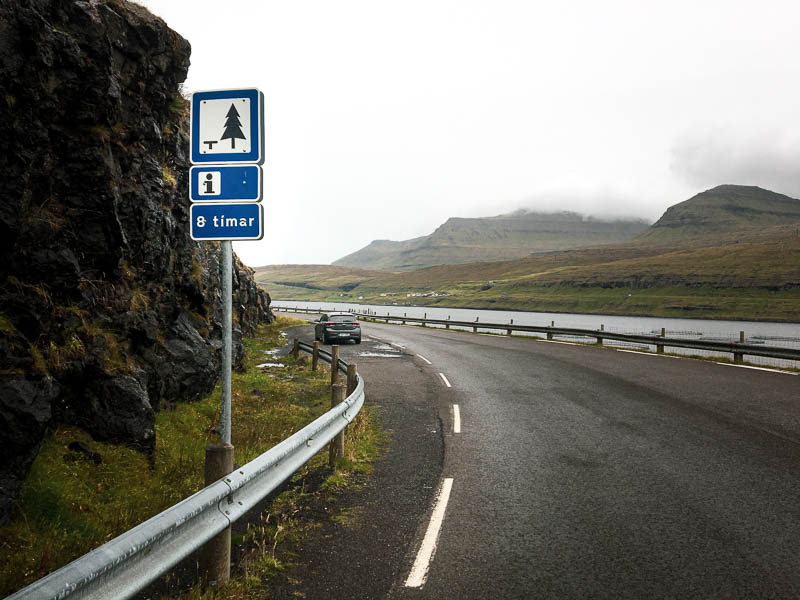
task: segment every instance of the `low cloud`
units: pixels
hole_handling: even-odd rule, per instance
[[[578,213],[584,216],[607,220],[624,219],[622,220],[639,219],[652,223],[660,216],[664,208],[659,202],[645,201],[640,197],[636,197],[626,192],[604,191],[589,192],[590,191],[563,191],[548,193],[541,193],[530,196],[515,204],[512,208],[535,212],[550,213],[565,211]]]
[[[691,134],[679,139],[673,147],[671,169],[674,174],[693,186],[706,189],[722,184],[754,185],[800,199],[800,138],[780,132],[747,136],[725,131],[708,131],[701,134]]]

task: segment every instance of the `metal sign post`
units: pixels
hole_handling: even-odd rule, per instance
[[[232,364],[232,241],[222,241],[222,283],[223,317],[223,336],[222,375],[221,440],[222,445],[231,445],[231,388]]]
[[[232,240],[255,240],[263,238],[263,209],[259,203],[262,197],[262,180],[261,165],[264,159],[264,95],[256,88],[203,91],[192,93],[190,113],[190,155],[193,165],[190,170],[189,193],[192,204],[190,208],[190,231],[192,239],[200,241],[221,241],[223,328],[221,444],[231,445],[231,425],[230,418],[232,351]]]
[[[258,240],[263,236],[263,209],[259,203],[262,198],[262,180],[261,165],[264,159],[264,107],[263,94],[254,88],[235,90],[218,90],[193,93],[191,101],[190,152],[192,165],[189,177],[191,238],[200,241],[221,241],[222,321],[222,339],[221,383],[222,387],[220,443],[206,447],[205,484],[209,485],[233,471],[233,451],[231,425],[232,327],[232,275],[233,257],[231,240]],[[229,527],[204,545],[201,563],[201,572],[210,587],[219,587],[229,582],[231,537]]]

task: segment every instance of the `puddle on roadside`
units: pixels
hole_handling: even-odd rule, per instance
[[[374,347],[376,351],[391,352],[398,352],[398,350],[394,347],[390,345],[386,344],[379,343],[374,346]]]

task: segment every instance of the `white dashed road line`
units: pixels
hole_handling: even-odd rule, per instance
[[[454,434],[461,433],[461,418],[459,405],[455,404],[453,406],[453,430]]]
[[[411,571],[404,586],[418,588],[423,586],[426,581],[431,562],[437,546],[439,535],[444,518],[454,478],[444,478],[443,483],[425,535]]]
[[[452,386],[446,377],[443,373],[439,373],[440,376],[445,384],[448,388],[451,388]]]
[[[416,356],[420,358],[428,364],[432,364],[432,362],[423,356],[419,354],[416,354]]]

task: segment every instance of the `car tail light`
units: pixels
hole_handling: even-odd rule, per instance
[[[331,326],[335,324],[335,322],[329,321],[324,323],[325,326]]]
[[[361,324],[357,321],[354,321],[350,324],[355,325],[359,325]]]

